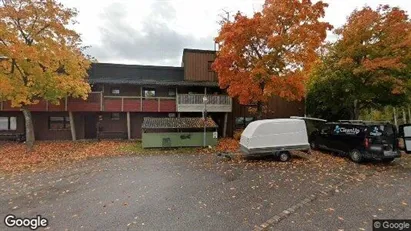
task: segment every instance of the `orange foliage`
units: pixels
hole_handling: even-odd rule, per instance
[[[60,99],[69,96],[86,98],[90,88],[89,84],[85,80],[90,63],[82,53],[80,34],[69,28],[78,12],[74,9],[66,8],[55,1],[23,0],[3,0],[0,9],[0,56],[6,56],[5,60],[0,61],[0,100],[10,100],[13,106],[23,106],[37,103],[39,98],[43,98],[53,103],[58,103]]]
[[[320,47],[326,36],[326,31],[331,28],[330,24],[319,21],[324,15],[324,9],[327,5],[320,1],[314,4],[310,1],[288,0],[266,0],[262,12],[256,13],[251,19],[238,12],[233,22],[224,22],[218,37],[214,40],[221,46],[212,68],[218,73],[220,88],[226,88],[230,96],[237,97],[242,104],[261,102],[266,102],[270,96],[276,95],[291,100],[299,100],[303,98],[305,93],[305,83],[307,79],[307,74],[312,64],[317,58],[316,49]]]
[[[92,157],[96,157],[114,155],[119,155],[118,148],[121,143],[117,141],[86,142],[80,142],[63,141],[59,142],[39,142],[34,148],[32,152],[27,152],[26,147],[23,145],[16,143],[9,143],[1,144],[0,153],[0,171],[8,171],[6,172],[20,171],[26,169],[39,168],[44,167],[57,166],[56,164],[68,163],[74,161],[86,159]]]
[[[243,129],[239,130],[234,131],[233,137],[234,139],[239,141],[241,139],[241,135],[243,131]]]
[[[338,64],[339,69],[345,71],[350,72],[365,85],[388,88],[392,95],[405,94],[409,77],[409,71],[411,59],[411,23],[406,12],[396,7],[391,7],[387,5],[381,5],[375,10],[369,7],[365,7],[360,10],[355,10],[348,19],[347,23],[335,31],[341,38],[337,41],[338,55],[339,59]],[[381,88],[377,89],[381,92]]]
[[[239,141],[231,138],[222,138],[224,139],[220,139],[216,148],[217,151],[222,152],[236,152],[238,151],[240,146],[239,145]]]
[[[61,99],[68,97],[81,98],[86,99],[91,89],[86,79],[90,62],[82,52],[80,35],[70,28],[78,12],[74,9],[66,8],[56,1],[32,0],[2,0],[0,7],[0,55],[5,57],[0,62],[0,101],[9,100],[13,107],[21,107],[26,121],[26,143],[31,149],[35,140],[31,116],[26,105],[37,104],[41,98],[53,104],[59,104]]]

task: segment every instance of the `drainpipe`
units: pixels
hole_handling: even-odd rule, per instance
[[[70,128],[71,132],[73,142],[74,141],[76,141],[76,133],[75,126],[74,117],[72,111],[69,111]]]
[[[398,129],[397,116],[396,112],[396,108],[394,106],[393,108],[393,113],[394,119],[394,123],[397,129]]]
[[[127,130],[128,140],[132,139],[131,138],[131,125],[130,116],[130,112],[127,112]]]

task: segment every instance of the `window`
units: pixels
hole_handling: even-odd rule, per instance
[[[120,120],[120,113],[111,113],[111,120]]]
[[[49,129],[52,130],[65,130],[70,129],[70,122],[69,117],[49,117]]]
[[[253,117],[236,117],[235,122],[235,127],[238,128],[244,128],[250,123],[256,119]]]
[[[327,135],[328,133],[328,136],[331,132],[331,126],[333,125],[324,125],[322,128],[320,133],[323,135]]]
[[[212,72],[213,71],[214,71],[212,68],[213,61],[208,61],[208,71]]]
[[[144,96],[145,97],[154,97],[156,96],[156,92],[155,89],[151,88],[143,88]]]
[[[111,93],[114,95],[119,95],[120,93],[120,89],[116,88],[112,88],[114,89],[111,89]]]
[[[17,117],[9,117],[9,130],[16,130],[17,128]]]
[[[16,130],[17,128],[17,118],[15,117],[0,117],[0,130]]]
[[[168,96],[173,97],[176,95],[176,90],[172,88],[170,88],[168,92]]]

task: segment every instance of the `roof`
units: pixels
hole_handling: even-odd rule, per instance
[[[218,82],[204,82],[184,81],[184,67],[162,66],[133,65],[105,63],[93,63],[89,71],[89,82],[92,84],[98,83],[103,84],[121,84],[144,85],[155,85],[178,86],[206,86],[213,87],[218,86]]]
[[[213,87],[217,87],[219,83],[215,82],[208,82],[186,81],[171,81],[163,80],[165,81],[156,80],[152,80],[148,79],[144,80],[136,79],[127,79],[107,78],[101,78],[97,79],[88,79],[91,84],[120,84],[141,85],[153,85],[174,86],[198,86]]]
[[[149,129],[161,129],[178,128],[182,129],[189,128],[203,128],[204,126],[204,122],[203,118],[194,117],[186,118],[167,118],[169,117],[164,118],[156,117],[157,118],[149,117],[144,117],[142,128]],[[217,128],[218,126],[211,118],[207,118],[206,124],[207,128]]]
[[[326,124],[335,125],[348,125],[365,126],[384,125],[388,125],[392,124],[388,121],[342,121],[338,122],[329,122]]]
[[[306,127],[305,123],[303,120],[299,119],[291,119],[285,118],[283,119],[271,119],[257,120],[250,123],[243,132],[242,135],[246,136],[247,137],[253,137],[256,132],[261,133],[261,132],[265,133],[269,132],[274,134],[275,133],[279,134],[280,133],[284,133],[284,131],[286,131],[290,132],[290,128],[292,130],[296,128]]]
[[[217,52],[214,50],[210,50],[194,49],[186,48],[183,50],[183,54],[187,52],[198,53],[210,53],[214,54]]]
[[[290,116],[291,119],[299,119],[306,120],[311,121],[309,120],[313,121],[326,122],[328,121],[326,120],[321,119],[317,118],[307,117],[294,116]]]
[[[164,66],[133,65],[118,64],[106,63],[93,63],[89,71],[89,80],[107,79],[128,80],[155,80],[184,81],[184,70],[182,67]]]

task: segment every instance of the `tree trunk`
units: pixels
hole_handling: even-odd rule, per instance
[[[411,123],[411,113],[410,106],[407,106],[408,112],[408,120],[409,118],[408,122]]]
[[[406,109],[402,108],[403,120],[403,124],[406,124],[407,122],[407,120],[405,110]]]
[[[263,106],[262,102],[258,102],[257,105],[257,120],[261,120],[262,119],[263,111]]]
[[[26,142],[27,148],[30,152],[33,148],[35,140],[34,129],[32,119],[32,115],[30,111],[25,107],[23,107],[22,110],[25,120],[25,124]]]
[[[396,108],[394,106],[393,109],[393,115],[394,123],[397,129],[398,129],[398,125],[397,118]]]
[[[352,120],[358,120],[359,118],[360,113],[360,109],[358,108],[360,108],[358,104],[358,100],[354,100],[354,105],[352,117]]]

